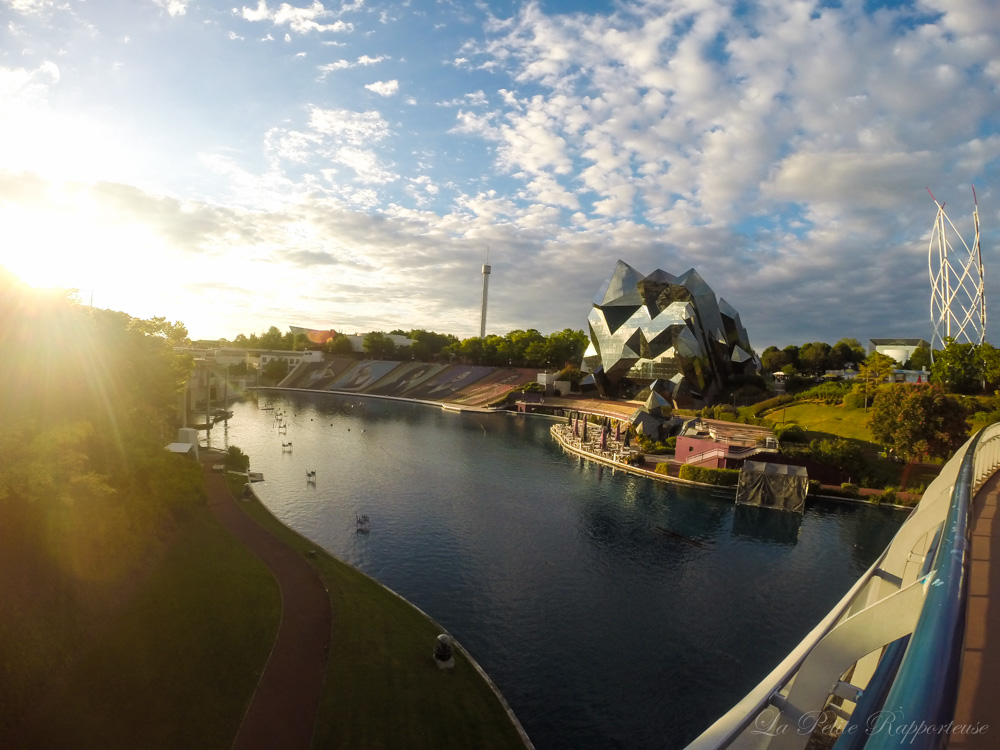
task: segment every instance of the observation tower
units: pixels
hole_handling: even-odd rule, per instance
[[[481,319],[479,339],[485,338],[485,334],[487,311],[488,290],[489,276],[491,272],[491,267],[488,263],[488,250],[487,253],[487,263],[482,266],[483,283]]]
[[[947,337],[959,343],[981,344],[985,339],[986,316],[984,275],[980,245],[980,233],[977,198],[973,187],[974,207],[973,215],[974,237],[971,247],[965,241],[945,212],[943,203],[938,203],[931,193],[931,197],[938,209],[930,239],[928,255],[931,286],[930,313],[933,330],[931,341],[931,359],[935,347],[943,350]],[[957,236],[961,246],[951,244],[949,233]]]

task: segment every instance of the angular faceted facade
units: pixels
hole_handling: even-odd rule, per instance
[[[590,345],[584,357],[585,368],[593,373],[600,395],[611,398],[633,398],[645,389],[657,393],[683,409],[710,404],[733,374],[760,374],[760,363],[752,351],[738,313],[726,301],[718,299],[696,270],[692,269],[677,277],[658,269],[646,277],[620,260],[595,298],[588,320]]]

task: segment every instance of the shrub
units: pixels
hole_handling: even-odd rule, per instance
[[[249,468],[250,458],[238,447],[234,445],[229,447],[224,461],[226,470],[246,472]]]
[[[665,475],[669,475],[669,465],[666,463],[658,463],[655,469],[655,473]]]
[[[862,393],[850,392],[843,396],[842,402],[846,409],[857,409],[865,407],[865,397]]]
[[[738,470],[724,469],[715,469],[703,467],[699,467],[686,464],[681,466],[679,474],[680,478],[705,484],[710,484],[720,486],[735,486],[738,484],[740,472]]]
[[[782,442],[801,443],[807,443],[808,439],[806,434],[802,427],[797,424],[789,424],[780,426],[775,429],[775,435],[778,440]]]
[[[891,504],[898,504],[898,498],[897,491],[893,488],[886,488],[886,489],[881,496],[874,496],[879,498],[879,502],[883,502]]]
[[[760,417],[763,413],[795,401],[794,397],[786,394],[763,401],[746,408],[750,409],[750,415],[754,417]]]
[[[859,490],[858,485],[851,483],[841,483],[841,489],[845,492],[852,496],[859,496]]]
[[[808,482],[808,494],[815,494],[819,492],[821,488],[821,484],[819,480],[809,479]]]
[[[841,403],[845,396],[852,389],[852,384],[846,381],[840,381],[838,382],[826,382],[815,386],[796,394],[796,399],[801,400],[812,399],[822,401],[829,404],[834,404]]]

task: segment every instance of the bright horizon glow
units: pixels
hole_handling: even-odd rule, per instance
[[[0,227],[0,263],[29,284],[87,289],[96,306],[184,322],[193,338],[227,337],[294,325],[354,332],[421,327],[465,337],[479,335],[482,258],[490,247],[491,276],[487,331],[585,329],[591,300],[619,257],[645,274],[659,267],[678,276],[693,266],[741,315],[755,350],[822,339],[931,336],[926,248],[936,209],[925,188],[943,200],[961,232],[971,221],[973,183],[979,197],[985,277],[999,273],[1000,7],[988,0],[938,6],[919,0],[857,3],[671,0],[598,0],[581,7],[567,0],[492,1],[477,5],[309,2],[228,4],[194,0],[56,4],[43,0],[0,0]]]

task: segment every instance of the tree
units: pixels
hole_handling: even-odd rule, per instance
[[[849,364],[853,365],[862,362],[866,357],[865,351],[861,344],[854,338],[842,338],[832,347],[831,356],[831,366],[836,369],[841,369]]]
[[[930,350],[929,346],[921,346],[914,350],[905,366],[908,369],[915,370],[930,369],[931,365]]]
[[[284,336],[276,326],[271,326],[266,333],[262,334],[259,338],[259,347],[268,350],[280,350],[284,348]]]
[[[945,350],[936,353],[931,368],[932,380],[951,392],[964,393],[974,393],[981,391],[983,376],[983,365],[976,346],[970,343],[959,344],[953,338],[944,338]]]
[[[979,346],[980,360],[982,364],[982,377],[986,384],[989,390],[996,390],[1000,384],[1000,349],[997,349],[987,342],[985,342]]]
[[[803,372],[814,374],[821,374],[829,367],[831,348],[828,344],[821,342],[813,342],[804,345],[799,351],[799,358],[800,366]]]
[[[896,361],[887,355],[877,352],[872,352],[859,367],[859,371],[852,392],[863,396],[866,409],[880,385],[893,373],[897,366]]]
[[[284,360],[275,358],[268,361],[262,368],[262,374],[269,382],[278,383],[288,374],[288,363]]]
[[[961,401],[950,395],[938,384],[900,384],[880,388],[873,404],[869,424],[873,437],[890,451],[909,460],[925,457],[947,458],[968,439],[967,409]]]
[[[364,348],[368,355],[376,359],[383,359],[394,356],[396,349],[394,342],[384,333],[380,331],[373,331],[365,335],[363,342]]]
[[[589,343],[589,339],[583,331],[566,328],[561,331],[550,334],[546,341],[547,352],[546,357],[546,365],[562,368],[568,365],[573,365],[578,367],[582,360],[583,355]]]
[[[791,360],[788,353],[783,351],[772,345],[766,348],[761,355],[761,361],[764,372],[768,373],[772,373],[780,371],[787,365],[791,364]]]
[[[350,338],[342,334],[339,334],[326,342],[322,348],[324,351],[333,355],[349,355],[353,354],[353,348]]]

